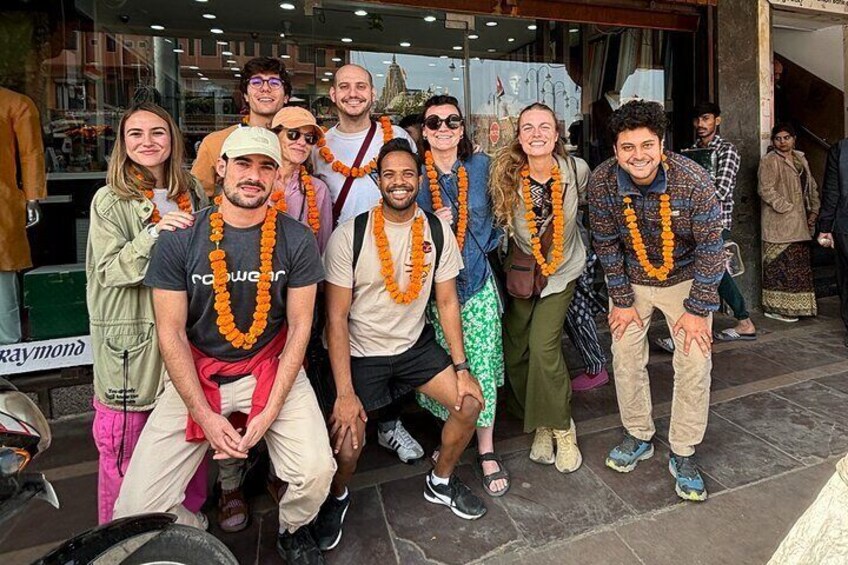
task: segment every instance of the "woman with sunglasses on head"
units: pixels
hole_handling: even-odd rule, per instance
[[[93,435],[99,452],[98,519],[101,524],[111,521],[115,501],[139,436],[163,386],[163,363],[158,346],[151,289],[142,284],[150,258],[161,232],[178,230],[192,225],[195,211],[209,204],[200,184],[182,168],[184,149],[180,132],[170,115],[160,107],[147,102],[129,108],[121,118],[107,173],[108,185],[100,189],[92,200],[86,258],[87,295],[94,368],[95,413]],[[204,464],[186,490],[186,507],[198,512],[205,499],[206,480]]]
[[[578,202],[588,183],[589,169],[584,161],[567,155],[560,137],[559,126],[555,113],[545,104],[534,103],[520,111],[515,138],[496,155],[491,172],[491,189],[495,219],[508,231],[510,249],[505,262],[509,296],[503,320],[504,349],[506,370],[512,393],[507,400],[508,406],[524,419],[525,432],[536,432],[529,458],[538,463],[555,465],[560,472],[574,472],[582,464],[582,456],[577,445],[576,427],[571,417],[571,386],[562,348],[563,326],[569,306],[586,261],[586,251],[578,231],[577,220]]]
[[[422,176],[422,183],[417,202],[423,209],[433,212],[452,226],[461,250],[464,267],[457,279],[457,290],[460,302],[463,338],[471,373],[480,382],[486,404],[477,421],[477,440],[478,446],[477,469],[481,476],[484,488],[490,496],[502,496],[510,488],[509,475],[501,459],[494,453],[493,432],[498,387],[503,385],[504,374],[500,316],[500,303],[487,255],[498,246],[501,232],[495,228],[488,191],[489,157],[481,153],[473,153],[473,146],[467,134],[457,99],[446,95],[435,95],[424,103],[422,134],[426,174]],[[418,394],[419,404],[444,421],[448,416],[447,410],[427,396]],[[439,343],[447,349],[448,345],[438,319],[438,312],[432,307],[431,314]]]
[[[278,110],[271,123],[271,128],[278,136],[281,146],[282,164],[274,193],[269,201],[273,203],[280,209],[311,228],[317,239],[320,251],[323,252],[333,228],[332,201],[326,184],[321,180],[311,175],[307,165],[312,149],[325,134],[318,125],[314,117],[308,110],[292,106]]]

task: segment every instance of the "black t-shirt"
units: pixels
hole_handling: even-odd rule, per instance
[[[189,302],[187,324],[187,336],[191,344],[207,355],[224,361],[238,361],[254,355],[256,351],[271,341],[283,325],[286,318],[285,301],[287,287],[302,287],[318,283],[325,277],[316,240],[310,229],[285,214],[278,214],[276,243],[272,263],[271,304],[267,327],[251,350],[236,349],[219,333],[216,321],[218,315],[214,308],[213,276],[209,256],[215,245],[210,240],[209,216],[217,207],[210,207],[197,213],[192,227],[172,232],[162,232],[153,252],[144,282],[148,287],[187,292]],[[261,224],[248,228],[236,228],[225,224],[223,240],[220,247],[226,252],[226,261],[230,277],[228,285],[232,310],[237,328],[245,333],[249,330],[255,309],[260,263],[259,257]]]

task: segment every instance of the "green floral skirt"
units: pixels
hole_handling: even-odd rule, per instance
[[[472,375],[477,379],[481,386],[486,408],[480,413],[477,423],[478,427],[493,426],[497,399],[497,388],[504,384],[504,367],[501,322],[497,292],[491,277],[481,290],[473,296],[462,306],[461,317],[464,347]],[[421,393],[417,393],[418,403],[437,417],[446,421],[449,411],[436,401]],[[439,321],[437,309],[431,303],[430,310],[438,342],[443,348],[448,349],[444,333]]]

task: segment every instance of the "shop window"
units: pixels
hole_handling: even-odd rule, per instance
[[[217,56],[217,47],[216,40],[212,39],[201,39],[201,56]]]
[[[248,57],[254,57],[255,51],[255,46],[254,42],[250,41],[246,41],[244,45],[245,49],[244,50],[244,55]]]
[[[107,35],[106,40],[106,48],[107,52],[116,52],[117,48],[117,43],[113,36]]]
[[[300,45],[298,49],[297,59],[299,63],[310,64],[315,64],[315,49],[310,46],[306,46]]]
[[[319,67],[326,67],[326,49],[315,49],[315,65]]]
[[[264,42],[260,44],[260,57],[274,57],[273,50],[273,44]]]
[[[188,42],[188,52],[189,56],[195,56],[196,52],[196,40],[194,39],[189,39]]]

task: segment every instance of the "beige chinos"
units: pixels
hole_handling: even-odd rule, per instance
[[[632,436],[648,442],[655,434],[648,370],[649,348],[648,331],[654,309],[658,309],[664,314],[669,331],[685,311],[683,302],[689,296],[692,280],[668,287],[656,287],[632,284],[635,297],[634,305],[643,323],[641,329],[634,322],[628,326],[621,339],[612,343],[613,363],[617,398],[623,426]],[[669,439],[672,451],[679,456],[692,456],[695,447],[703,440],[708,418],[712,362],[710,355],[705,356],[696,344],[692,342],[688,356],[683,352],[684,334],[674,335],[675,349],[673,356],[674,382]],[[712,319],[711,315],[708,322],[711,329]]]
[[[185,440],[187,408],[171,382],[167,381],[165,388],[141,435],[127,471],[115,509],[114,518],[149,512],[170,512],[178,517],[177,523],[200,527],[199,519],[182,505],[185,488],[205,455],[209,446],[208,442],[189,442]],[[275,471],[281,480],[289,485],[279,504],[279,519],[281,526],[293,531],[311,521],[317,514],[328,493],[336,468],[323,417],[305,372],[301,369],[276,420],[264,436]],[[222,413],[225,417],[235,412],[249,413],[256,381],[254,376],[249,376],[220,387]]]

